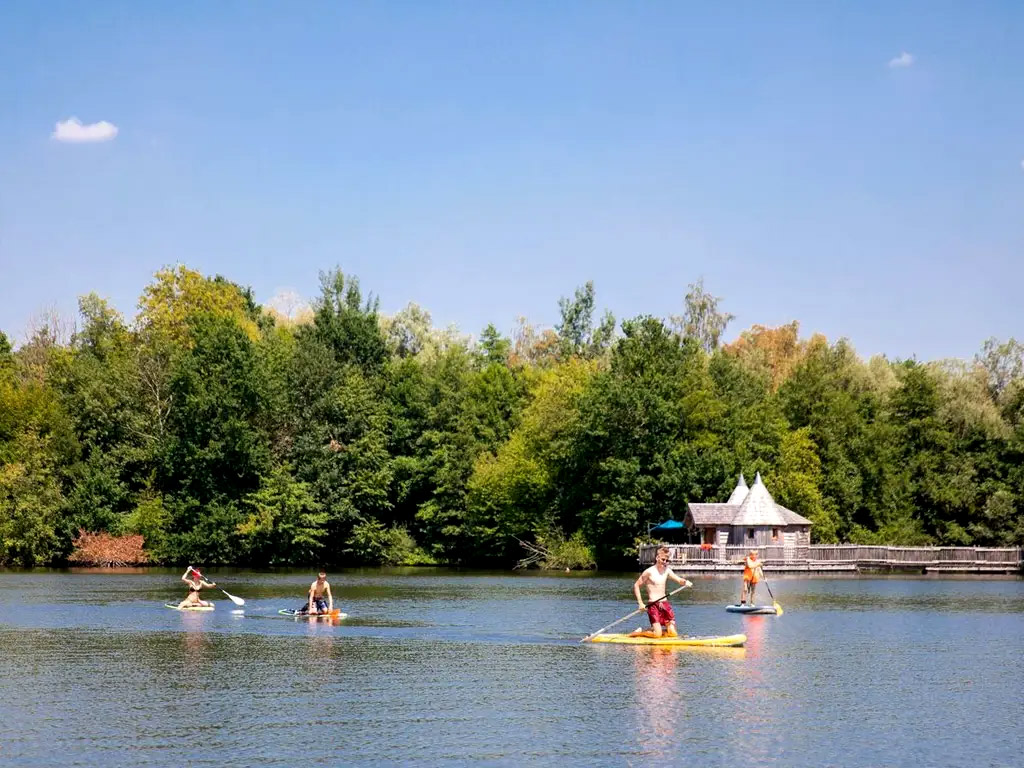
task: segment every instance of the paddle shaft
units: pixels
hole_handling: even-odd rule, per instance
[[[769,594],[772,599],[773,603],[777,615],[782,615],[783,611],[782,607],[776,600],[767,581],[763,576],[763,571],[762,574],[762,579]]]
[[[583,638],[580,642],[584,642],[614,626],[640,613],[650,606],[668,598],[676,594],[689,586],[684,584],[671,592],[646,604],[644,608],[638,608],[629,614]]]
[[[221,588],[221,590],[235,605],[243,606],[245,603],[244,599],[233,595]],[[205,581],[205,577],[198,571],[190,566],[189,568],[189,572],[197,574],[201,581]]]

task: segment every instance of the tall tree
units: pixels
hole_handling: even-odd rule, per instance
[[[313,325],[300,328],[300,335],[311,333],[334,354],[335,359],[341,364],[352,363],[366,371],[377,373],[382,369],[388,358],[387,344],[381,330],[378,315],[378,301],[370,295],[364,303],[358,279],[354,277],[346,278],[339,268],[327,273],[321,273],[321,298],[316,302]]]
[[[679,513],[688,497],[702,498],[710,489],[718,487],[730,466],[712,429],[723,411],[714,394],[704,354],[693,340],[682,341],[655,318],[643,317],[623,323],[623,336],[613,348],[608,371],[598,374],[582,399],[574,452],[559,479],[567,493],[562,502],[578,510],[587,539],[595,545],[599,559],[606,564],[625,562],[630,556],[635,538],[646,531],[645,525]]]
[[[719,310],[720,297],[713,296],[704,289],[703,277],[691,284],[684,300],[685,307],[683,316],[671,316],[670,320],[674,328],[684,337],[693,338],[708,355],[716,349],[728,323],[734,319],[734,315]]]
[[[593,316],[595,305],[595,294],[593,282],[588,280],[582,288],[577,288],[573,299],[561,298],[559,304],[561,318],[555,329],[558,334],[561,356],[566,359],[573,356],[592,358],[602,355],[613,340],[615,328],[614,316],[607,310],[600,324],[595,328],[593,324]]]

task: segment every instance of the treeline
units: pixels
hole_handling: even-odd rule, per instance
[[[572,566],[616,565],[635,556],[635,542],[649,524],[683,516],[686,502],[725,500],[739,472],[760,472],[777,501],[813,520],[815,541],[1007,545],[1024,543],[1024,348],[1015,341],[987,343],[973,362],[862,361],[843,340],[800,339],[796,323],[778,328],[752,327],[726,347],[719,341],[730,318],[700,283],[692,285],[680,317],[595,320],[595,295],[590,282],[560,303],[561,319],[554,329],[536,329],[522,321],[512,339],[488,325],[474,341],[432,326],[429,315],[414,305],[387,318],[340,270],[322,276],[322,294],[305,316],[291,317],[258,306],[246,288],[182,268],[160,271],[142,293],[137,317],[130,323],[95,294],[81,298],[77,330],[66,338],[56,323],[41,324],[18,350],[0,333],[0,565],[66,563],[80,532],[142,537],[150,561],[249,565],[391,563],[510,564],[523,555],[519,540],[539,544]]]

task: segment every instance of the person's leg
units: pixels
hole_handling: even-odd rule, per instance
[[[756,605],[755,599],[754,595],[756,587],[756,582],[752,581],[750,585],[749,591],[748,595],[749,605],[753,606]]]
[[[677,637],[678,634],[675,621],[672,621],[667,625],[666,634],[667,637]]]
[[[740,601],[740,605],[744,605],[746,602],[748,590],[748,584],[747,580],[743,580],[741,590]]]
[[[650,629],[644,630],[642,627],[629,634],[633,636],[654,637],[654,630],[656,626],[660,632],[660,624],[658,624],[658,620],[659,616],[657,612],[657,605],[652,605],[647,607],[647,616],[650,623]]]

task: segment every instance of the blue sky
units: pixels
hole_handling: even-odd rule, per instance
[[[591,278],[601,307],[623,316],[679,314],[688,284],[700,277],[736,318],[726,338],[755,323],[776,325],[798,319],[804,332],[848,337],[863,356],[970,357],[987,337],[1024,336],[1020,299],[1024,253],[1024,2],[482,2],[17,2],[0,5],[0,328],[20,341],[31,318],[49,306],[72,316],[77,296],[95,290],[131,318],[142,289],[161,266],[180,263],[251,286],[262,303],[286,288],[314,297],[320,271],[337,266],[357,277],[389,313],[413,300],[431,312],[435,322],[475,334],[490,321],[508,333],[520,314],[543,326],[558,320],[557,300]]]

